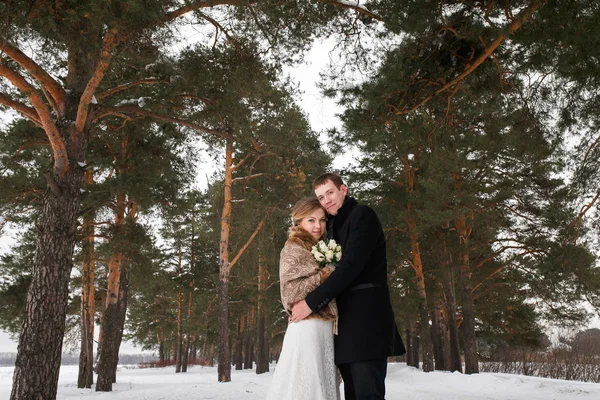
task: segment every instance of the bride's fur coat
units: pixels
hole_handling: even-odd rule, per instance
[[[312,247],[317,243],[309,232],[298,226],[295,226],[290,229],[289,237],[280,255],[280,283],[281,299],[286,311],[291,315],[291,311],[294,304],[298,301],[302,300],[328,277],[334,269],[333,265],[329,264],[321,268],[314,258],[311,252]],[[317,314],[311,314],[308,318],[317,318],[328,321],[335,321],[334,326],[334,331],[337,335],[337,324],[338,314],[337,307],[334,299]]]

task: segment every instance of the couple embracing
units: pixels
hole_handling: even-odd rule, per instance
[[[280,282],[282,303],[291,318],[285,334],[282,350],[267,397],[268,400],[339,400],[338,369],[344,382],[345,400],[384,399],[388,356],[402,355],[405,351],[394,320],[387,281],[386,248],[384,234],[378,217],[371,208],[358,204],[354,198],[347,196],[347,188],[340,175],[329,173],[314,179],[313,186],[316,198],[306,198],[299,201],[292,210],[292,225],[287,242],[281,252],[280,263]],[[341,249],[341,259],[336,265],[330,264],[322,265],[325,251],[316,245],[327,234],[334,252]]]

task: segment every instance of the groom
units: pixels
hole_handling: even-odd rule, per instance
[[[328,236],[342,246],[342,259],[328,279],[303,300],[295,304],[292,311],[292,322],[300,321],[312,313],[317,313],[336,297],[339,314],[338,334],[335,338],[335,362],[338,366],[344,382],[345,400],[384,399],[388,356],[405,354],[405,350],[395,324],[387,281],[386,246],[384,234],[378,217],[370,207],[358,204],[354,198],[347,196],[347,188],[338,174],[326,173],[313,180],[313,188],[317,197],[329,214],[328,227]]]

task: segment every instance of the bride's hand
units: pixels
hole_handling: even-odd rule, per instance
[[[302,300],[295,303],[292,309],[292,316],[291,318],[292,322],[298,322],[304,319],[309,316],[312,312],[312,311],[308,306],[305,300]]]

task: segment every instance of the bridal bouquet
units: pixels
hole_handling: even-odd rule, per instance
[[[331,239],[326,242],[322,240],[312,247],[311,253],[317,262],[321,267],[329,263],[336,263],[340,261],[342,256],[341,246],[337,244],[335,240]]]

